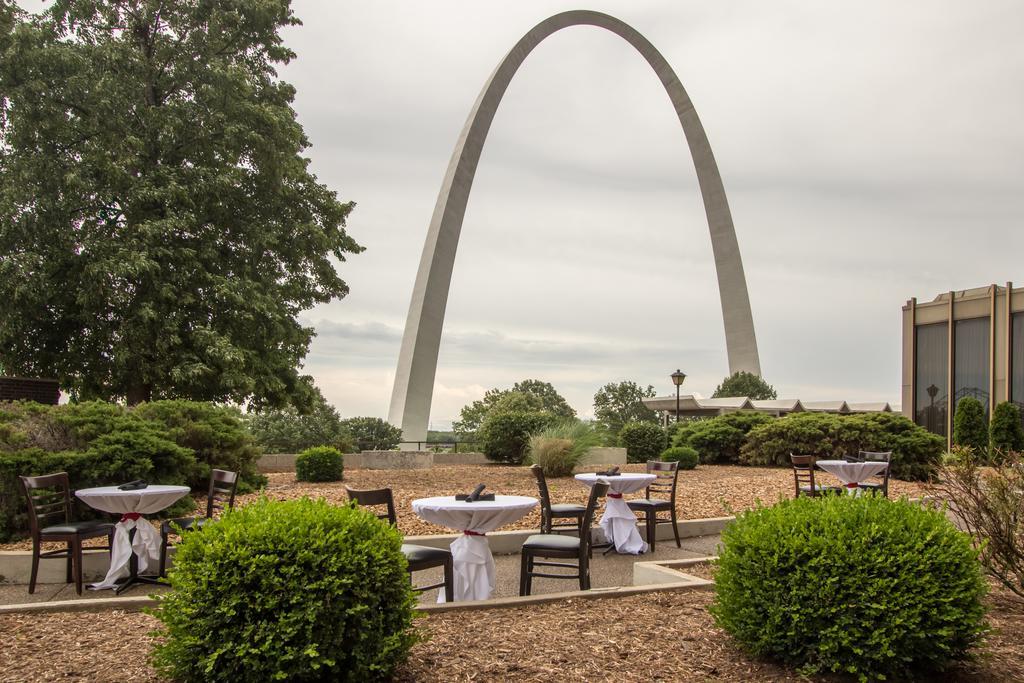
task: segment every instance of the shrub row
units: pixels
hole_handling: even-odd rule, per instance
[[[904,416],[893,413],[873,413],[857,415],[841,415],[821,413],[795,413],[779,418],[751,412],[736,412],[705,420],[689,422],[676,430],[673,441],[675,446],[690,446],[698,451],[701,462],[767,466],[789,466],[791,454],[808,454],[837,458],[854,455],[860,450],[893,452],[891,471],[896,478],[912,480],[927,480],[933,476],[946,445],[943,439],[918,426]]]
[[[159,401],[129,409],[100,401],[48,407],[31,403],[7,403],[0,405],[0,542],[25,533],[28,527],[26,505],[18,478],[67,470],[74,489],[141,479],[152,483],[185,484],[205,491],[211,467],[240,471],[239,492],[251,491],[265,481],[254,466],[259,452],[252,444],[236,410],[205,403],[182,401]],[[191,505],[190,497],[164,512],[169,515],[185,513]]]

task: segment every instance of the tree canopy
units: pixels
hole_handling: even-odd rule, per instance
[[[352,436],[344,430],[341,419],[336,409],[326,401],[319,389],[314,385],[312,405],[306,413],[300,413],[293,405],[278,409],[270,408],[248,414],[245,419],[246,425],[258,444],[268,453],[298,453],[309,448],[319,446],[331,446],[343,452],[351,451],[355,448]]]
[[[299,23],[286,0],[234,0],[230,2],[167,3],[162,0],[56,0],[41,15],[27,15],[8,0],[0,0],[0,254],[0,363],[8,373],[55,377],[77,397],[138,401],[173,397],[278,406],[311,402],[311,383],[298,372],[315,331],[297,321],[300,312],[348,293],[332,261],[363,250],[343,229],[353,205],[317,181],[302,153],[310,144],[291,106],[296,90],[278,78],[276,68],[296,56],[281,42],[280,29]]]
[[[595,419],[613,434],[617,434],[625,424],[632,422],[657,422],[657,414],[642,404],[642,398],[653,398],[656,394],[653,385],[644,388],[632,381],[623,381],[618,383],[609,383],[598,390],[594,397],[594,409]]]
[[[744,371],[739,371],[724,379],[714,392],[711,398],[736,397],[747,397],[753,400],[772,400],[777,399],[777,394],[774,388],[758,375]]]
[[[465,434],[475,433],[480,427],[489,411],[497,404],[510,394],[519,394],[528,397],[524,399],[512,399],[517,402],[526,401],[529,405],[517,404],[508,408],[518,410],[534,410],[547,412],[555,419],[573,419],[577,414],[550,383],[532,379],[527,379],[514,384],[511,389],[504,390],[496,388],[487,391],[483,398],[463,407],[460,413],[460,419],[452,423],[456,433]]]

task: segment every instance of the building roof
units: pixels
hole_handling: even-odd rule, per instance
[[[805,410],[803,405],[799,399],[776,399],[772,400],[752,400],[751,402],[755,410],[763,411],[782,412],[801,412]]]
[[[851,412],[849,406],[845,401],[806,401],[802,403],[807,411],[814,412],[845,413]]]
[[[859,402],[857,403],[849,403],[848,405],[850,412],[857,413],[886,412],[893,412],[893,409],[888,402]]]

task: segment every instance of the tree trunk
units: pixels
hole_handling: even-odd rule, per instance
[[[148,384],[133,384],[128,387],[126,393],[126,398],[128,406],[133,406],[143,402],[147,402],[151,400],[152,392],[152,386]]]

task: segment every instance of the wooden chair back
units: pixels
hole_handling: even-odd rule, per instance
[[[71,502],[69,478],[66,471],[52,474],[32,477],[19,476],[28,502],[30,528],[33,538],[38,538],[41,528],[71,522]]]
[[[866,462],[885,462],[889,465],[883,472],[875,476],[881,476],[883,480],[882,484],[884,495],[888,498],[888,488],[893,451],[885,452],[859,451],[859,457]]]
[[[216,469],[211,469],[207,500],[206,518],[212,518],[215,510],[233,509],[238,480],[238,472]]]
[[[813,455],[797,455],[791,454],[790,456],[794,475],[795,493],[798,497],[801,492],[801,486],[809,486],[812,496],[815,491],[815,476],[814,467],[816,459]]]
[[[539,491],[541,507],[543,511],[550,512],[551,508],[551,504],[549,492],[546,482],[546,478],[544,474],[543,469],[539,464],[533,464],[530,469],[537,481]]]
[[[591,489],[584,515],[580,528],[580,545],[581,557],[585,557],[589,555],[589,549],[591,542],[591,528],[595,513],[599,500],[607,494],[609,487],[608,481],[598,480]]]
[[[647,474],[653,474],[657,477],[646,489],[646,497],[650,499],[659,496],[667,496],[674,507],[676,497],[678,474],[678,462],[648,461],[646,466]]]
[[[355,505],[372,507],[381,505],[386,506],[386,512],[383,513],[377,512],[376,515],[379,519],[384,520],[392,525],[396,525],[397,521],[392,490],[390,488],[363,490],[352,489],[347,486],[344,486],[349,498]]]

